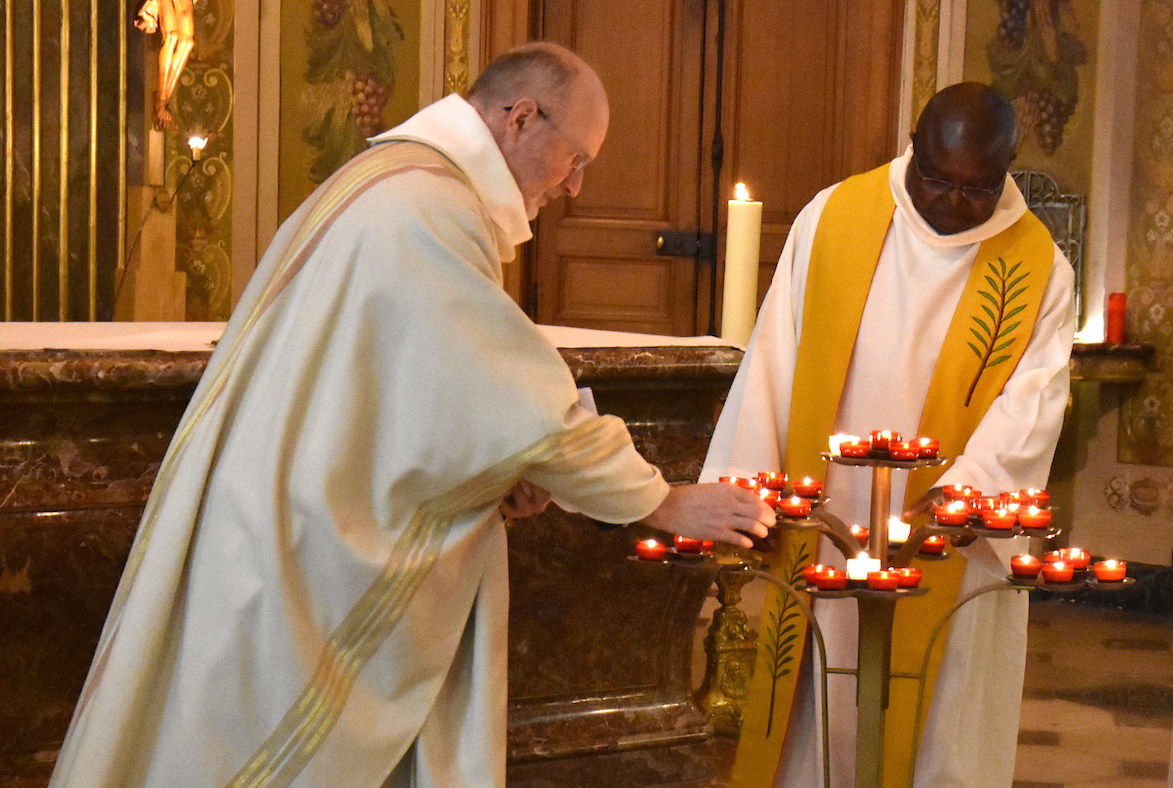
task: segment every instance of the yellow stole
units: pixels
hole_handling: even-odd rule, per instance
[[[826,464],[820,457],[834,428],[860,321],[895,207],[889,184],[889,164],[846,180],[830,195],[816,230],[805,291],[803,319],[794,377],[784,469],[793,477],[824,477]],[[946,334],[926,396],[918,433],[939,439],[943,456],[957,457],[1016,366],[1030,338],[1053,262],[1052,238],[1038,219],[1028,212],[1009,228],[982,243]],[[771,589],[763,615],[763,635],[748,695],[733,773],[735,786],[772,785],[786,734],[806,631],[789,603]],[[893,626],[892,672],[917,673],[933,626],[955,602],[965,569],[965,558],[955,552],[949,561],[919,563],[929,595],[900,601]],[[884,785],[909,785],[916,701],[916,682],[892,681],[885,730]],[[794,584],[799,569],[817,553],[817,535],[788,533],[769,560],[771,572]],[[910,477],[904,501],[906,509],[934,485],[944,468],[921,469]],[[930,664],[924,704],[926,713],[940,658],[939,652]]]

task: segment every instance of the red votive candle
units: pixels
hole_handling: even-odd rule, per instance
[[[899,578],[899,586],[905,588],[914,588],[919,586],[922,575],[921,570],[915,567],[903,567],[894,570]]]
[[[832,568],[828,568],[814,577],[814,585],[820,590],[840,590],[846,588],[847,582],[847,576],[844,570]]]
[[[900,586],[900,579],[896,572],[891,570],[881,570],[868,573],[866,582],[869,589],[878,590],[894,591]]]
[[[810,513],[812,506],[811,500],[795,495],[789,497],[781,500],[779,507],[784,516],[795,518],[806,517]]]
[[[934,517],[938,525],[947,526],[964,526],[971,515],[970,510],[964,500],[954,500],[934,508]]]
[[[701,553],[703,545],[701,540],[691,538],[680,535],[674,535],[673,540],[674,546],[677,552],[686,553]]]
[[[1049,506],[1051,497],[1048,491],[1036,488],[1031,488],[1026,490],[1021,491],[1025,499],[1023,503],[1035,505],[1041,507],[1045,507]]]
[[[882,430],[873,430],[871,433],[871,439],[872,449],[882,452],[888,452],[891,441],[899,441],[903,438],[900,433],[884,429]]]
[[[783,498],[782,492],[778,490],[766,488],[761,488],[757,491],[760,499],[776,510],[778,509]]]
[[[862,458],[866,458],[869,454],[872,448],[872,442],[865,440],[859,440],[855,441],[845,441],[840,443],[839,450],[842,457]]]
[[[1013,503],[1023,505],[1029,503],[1029,500],[1024,491],[1014,491],[1010,492],[1002,492],[999,497],[1003,504],[1005,505]]]
[[[1048,583],[1067,583],[1072,581],[1074,574],[1074,570],[1071,565],[1063,561],[1057,561],[1043,565],[1041,570],[1044,581]]]
[[[1066,562],[1075,570],[1086,570],[1090,563],[1090,555],[1083,549],[1076,547],[1068,547],[1059,550],[1060,560]]]
[[[1096,580],[1100,582],[1120,582],[1125,579],[1127,566],[1126,562],[1115,559],[1108,559],[1095,563],[1092,567]]]
[[[980,495],[980,493],[970,486],[966,485],[955,484],[946,486],[942,490],[945,501],[964,500],[974,496]]]
[[[895,460],[905,461],[914,460],[919,457],[919,446],[913,441],[908,441],[893,439],[889,442],[888,452],[891,458]]]
[[[1001,502],[999,498],[988,496],[982,496],[979,495],[968,498],[968,504],[971,509],[978,513],[993,510],[999,507]]]
[[[1107,307],[1105,339],[1107,343],[1118,344],[1125,342],[1125,332],[1127,297],[1125,293],[1118,292],[1108,294]]]
[[[870,537],[870,528],[862,527],[858,525],[850,525],[850,531],[860,544],[862,546],[866,548]]]
[[[1043,566],[1043,562],[1035,556],[1028,554],[1014,555],[1010,560],[1010,563],[1012,572],[1015,577],[1032,578],[1038,575]]]
[[[942,555],[944,552],[946,541],[945,537],[940,535],[930,535],[921,544],[918,550],[919,553],[934,555]]]
[[[1017,518],[1015,513],[1006,509],[997,508],[981,512],[983,524],[986,528],[1002,530],[1007,530],[1013,527]]]
[[[754,478],[731,476],[719,477],[719,482],[743,488],[752,491],[760,487],[758,480]]]
[[[918,451],[919,458],[937,458],[940,447],[939,441],[928,437],[921,437],[917,439],[916,444]]]
[[[813,479],[810,477],[805,477],[800,481],[795,481],[794,486],[794,493],[800,497],[817,499],[822,493],[824,485],[822,481]]]
[[[759,472],[757,475],[757,481],[761,486],[771,490],[779,491],[784,490],[787,484],[788,480],[787,474],[783,472]]]
[[[635,550],[637,555],[640,559],[652,561],[659,561],[665,559],[667,552],[667,546],[654,539],[648,539],[638,542],[635,546]]]
[[[1035,505],[1031,505],[1024,508],[1020,508],[1018,512],[1018,519],[1020,524],[1025,528],[1043,528],[1047,527],[1051,524],[1052,514],[1049,509],[1042,509]]]
[[[807,565],[803,568],[802,572],[804,580],[807,584],[815,585],[815,578],[821,573],[833,567],[819,563],[815,563]]]

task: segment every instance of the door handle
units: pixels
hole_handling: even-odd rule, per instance
[[[655,240],[656,254],[661,256],[690,257],[701,259],[708,259],[712,254],[714,246],[714,240],[712,234],[688,230],[669,229],[657,233]]]

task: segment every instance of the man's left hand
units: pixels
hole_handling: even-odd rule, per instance
[[[931,514],[933,508],[943,500],[942,487],[934,487],[930,489],[907,510],[902,515],[901,519],[910,523],[912,519],[921,515]]]
[[[534,516],[544,511],[552,498],[549,492],[537,486],[521,480],[506,494],[499,506],[499,510],[504,517],[514,519]]]

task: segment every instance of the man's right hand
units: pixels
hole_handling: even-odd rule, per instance
[[[723,483],[707,483],[694,485],[674,486],[659,507],[641,521],[660,530],[696,539],[719,541],[750,549],[754,543],[746,534],[762,538],[768,535],[767,525],[775,524],[774,510],[749,491]]]

